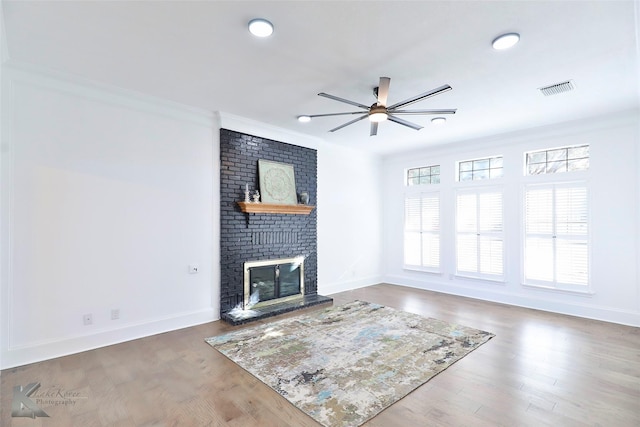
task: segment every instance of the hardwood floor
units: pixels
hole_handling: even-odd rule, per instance
[[[419,426],[640,426],[640,329],[408,288],[383,284],[332,295],[335,305],[359,299],[492,332],[496,337],[366,423],[366,427]],[[218,321],[65,357],[1,371],[0,426],[216,426],[263,427],[272,426],[311,427],[319,425],[280,396],[205,343],[204,338],[253,324],[234,327]],[[13,386],[41,383],[40,393],[54,393],[49,404],[40,405],[50,418],[11,418]],[[54,395],[58,391],[76,394],[70,400],[73,404],[61,405]],[[327,305],[308,309],[304,312],[322,309]]]

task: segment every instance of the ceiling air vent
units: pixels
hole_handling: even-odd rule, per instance
[[[568,80],[563,82],[558,83],[544,87],[539,88],[541,93],[546,96],[554,95],[565,92],[571,91],[575,89],[575,85],[572,80]]]

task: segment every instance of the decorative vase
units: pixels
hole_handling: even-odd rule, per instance
[[[300,193],[300,203],[304,204],[305,205],[309,204],[309,195],[307,192],[304,192]]]

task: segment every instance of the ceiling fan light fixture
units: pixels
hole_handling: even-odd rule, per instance
[[[442,125],[446,123],[446,118],[442,117],[436,117],[432,119],[431,118],[431,122],[436,125]]]
[[[374,123],[379,123],[387,120],[388,116],[387,110],[385,106],[375,104],[370,107],[369,114],[369,120]]]
[[[274,28],[272,23],[265,19],[257,18],[250,21],[248,25],[249,30],[254,36],[259,37],[266,37],[270,36],[273,32]]]
[[[311,117],[307,115],[301,115],[297,117],[298,121],[302,123],[307,123],[311,121]]]
[[[520,36],[518,33],[507,33],[499,36],[493,40],[492,45],[494,49],[498,50],[502,50],[507,49],[512,47],[519,42]]]
[[[374,112],[369,115],[369,120],[372,122],[377,123],[385,121],[388,117],[387,113],[383,112]]]

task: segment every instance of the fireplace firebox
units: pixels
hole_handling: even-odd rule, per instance
[[[304,296],[304,257],[295,257],[295,258],[255,261],[249,261],[244,263],[244,307],[266,305],[286,301],[293,298]]]

